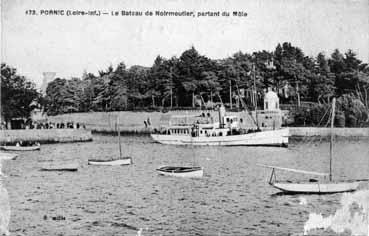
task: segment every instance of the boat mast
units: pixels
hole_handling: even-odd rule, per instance
[[[255,64],[253,63],[253,74],[254,90],[254,99],[255,109],[254,107],[255,111],[255,116],[257,128],[259,129],[258,119],[257,110],[257,96],[256,81],[255,68]]]
[[[122,155],[121,144],[120,138],[120,134],[119,119],[119,114],[118,112],[116,124],[117,128],[118,135],[119,151],[119,157],[121,160]]]
[[[333,98],[332,105],[332,111],[331,124],[330,141],[330,163],[329,176],[329,180],[332,181],[332,166],[333,150],[333,132],[334,124],[335,112],[335,108],[336,98]]]
[[[232,109],[232,86],[231,88],[232,84],[231,86],[231,80],[229,80],[229,95],[230,105],[230,109]]]

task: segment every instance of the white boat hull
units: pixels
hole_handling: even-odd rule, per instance
[[[285,192],[292,193],[321,193],[319,194],[328,193],[335,193],[344,192],[355,191],[358,187],[360,183],[359,181],[354,181],[356,182],[352,182],[324,183],[315,182],[309,183],[287,183],[277,182],[271,183],[272,186],[276,188]]]
[[[161,175],[174,177],[191,178],[199,178],[203,177],[203,168],[202,168],[199,170],[189,172],[179,173],[173,172],[161,171],[157,169],[158,174]]]
[[[155,134],[151,134],[151,137],[157,142],[162,144],[181,145],[207,145],[230,146],[240,145],[251,146],[288,146],[289,128],[284,128],[284,129],[265,131],[258,132],[246,134],[235,135],[225,136],[193,137],[189,135],[175,135]]]
[[[40,145],[36,145],[38,146],[2,146],[2,149],[8,151],[31,151],[40,150]]]
[[[128,159],[123,159],[108,161],[88,161],[88,164],[90,165],[94,165],[111,166],[128,165],[132,164],[132,159],[130,158],[126,158]]]

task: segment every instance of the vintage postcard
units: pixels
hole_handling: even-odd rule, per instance
[[[369,235],[369,0],[122,0],[1,0],[0,195],[0,235],[135,235],[139,236],[180,235],[295,235]]]

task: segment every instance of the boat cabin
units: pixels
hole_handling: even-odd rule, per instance
[[[206,137],[223,136],[227,136],[229,131],[229,128],[219,128],[219,126],[217,125],[211,125],[213,126],[207,125],[194,125],[191,130],[191,136],[194,137]]]
[[[166,129],[166,134],[171,135],[189,135],[191,132],[191,126],[171,126]]]
[[[238,129],[239,127],[239,122],[238,117],[233,115],[228,115],[230,116],[224,116],[223,119],[223,124],[225,124],[225,128],[226,127],[230,129]]]

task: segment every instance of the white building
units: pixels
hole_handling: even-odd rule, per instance
[[[264,111],[272,111],[279,110],[279,98],[277,94],[270,89],[269,90],[265,95],[264,98]]]
[[[254,110],[252,113],[252,117],[253,116],[255,120],[257,119],[258,126],[263,130],[279,129],[282,125],[282,113],[280,109],[279,102],[279,98],[277,94],[273,91],[270,88],[269,91],[265,94],[264,99],[264,109],[262,110],[258,110],[257,113],[257,117]]]

